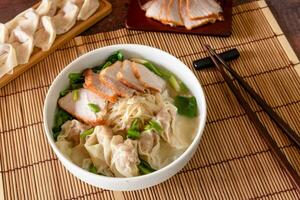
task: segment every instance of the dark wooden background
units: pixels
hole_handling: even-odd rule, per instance
[[[300,56],[300,0],[267,0],[268,4],[280,25],[299,58]],[[103,20],[98,23],[82,34],[83,35],[93,34],[95,33],[114,30],[124,27],[124,22],[126,17],[128,5],[130,0],[110,0],[113,6],[113,12],[107,17]],[[0,22],[4,23],[12,18],[17,14],[27,8],[38,2],[37,0],[0,0]],[[235,5],[251,1],[252,0],[233,0]]]

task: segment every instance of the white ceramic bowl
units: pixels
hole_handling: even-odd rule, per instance
[[[168,179],[182,169],[191,158],[195,152],[199,144],[205,124],[206,118],[206,102],[203,90],[194,74],[190,71],[188,67],[175,57],[161,50],[147,46],[131,44],[120,44],[97,49],[79,57],[62,70],[51,85],[45,100],[43,116],[45,132],[49,142],[55,153],[64,166],[74,175],[83,181],[94,186],[106,189],[124,191],[134,190],[146,188],[160,183]],[[137,57],[146,59],[160,66],[162,66],[173,73],[183,81],[190,90],[192,94],[196,97],[200,115],[199,120],[199,125],[196,136],[192,143],[180,157],[167,166],[150,174],[129,178],[120,178],[100,176],[89,172],[81,168],[74,164],[61,153],[57,147],[53,138],[51,129],[53,128],[55,111],[60,92],[68,86],[68,74],[72,72],[80,72],[86,68],[92,67],[103,63],[107,57],[119,49],[124,54],[125,58]]]

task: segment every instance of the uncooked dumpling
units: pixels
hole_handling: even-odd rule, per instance
[[[0,43],[5,43],[8,39],[9,32],[8,31],[7,26],[6,28],[5,24],[0,23]]]
[[[56,31],[57,34],[62,34],[68,31],[75,25],[78,13],[79,13],[79,9],[78,6],[77,6],[71,2],[67,1],[64,5],[58,12],[58,14],[53,17],[53,21]]]
[[[80,9],[79,13],[77,17],[77,20],[85,20],[89,18],[98,8],[100,4],[99,5],[99,0],[71,0],[73,3],[77,5]]]
[[[57,8],[56,1],[54,0],[42,0],[42,1],[38,8],[36,9],[36,13],[40,16],[54,16]]]
[[[18,27],[28,34],[28,35],[33,36],[38,26],[39,21],[39,17],[35,11],[34,9],[30,8],[17,16],[12,20],[5,24],[9,32],[13,31],[16,27]]]
[[[17,58],[18,64],[24,64],[28,62],[33,49],[33,38],[25,32],[19,27],[17,27],[17,28],[13,30],[10,37],[9,42],[15,49]]]
[[[0,44],[0,78],[7,73],[8,73],[13,70],[13,69],[17,64],[16,54],[15,49],[11,46],[13,45],[7,44]]]
[[[34,45],[40,48],[44,51],[45,51],[49,50],[53,43],[56,37],[56,31],[53,23],[51,17],[47,16],[43,16],[41,19],[41,24],[42,24],[41,28],[36,31],[34,38]]]

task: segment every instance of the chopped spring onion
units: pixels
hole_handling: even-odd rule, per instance
[[[179,84],[175,77],[172,75],[171,75],[169,79],[168,80],[168,81],[172,87],[176,92],[180,92],[180,88],[181,89]]]
[[[177,96],[175,97],[175,101],[174,103],[178,110],[177,109],[178,114],[183,115],[189,117],[196,117],[197,115],[197,102],[195,97],[193,96],[191,97]]]
[[[84,79],[84,75],[83,77],[82,73],[70,73],[68,76],[70,84],[70,87],[72,90],[81,88],[83,87]]]
[[[73,97],[73,101],[77,101],[79,98],[79,91],[80,90],[76,89],[75,90],[74,89],[72,93]]]
[[[111,63],[115,63],[117,61],[123,61],[124,57],[122,53],[119,51],[116,52],[108,57],[106,61],[106,62],[110,61]]]
[[[59,135],[61,130],[61,126],[67,121],[72,119],[72,118],[68,113],[63,110],[59,108],[55,115],[55,124],[53,128],[52,127],[53,136],[56,142],[58,135]]]
[[[139,118],[135,118],[137,119],[134,119],[130,127],[127,132],[127,138],[134,139],[136,139],[140,137],[141,121]]]
[[[112,66],[112,62],[108,61],[102,66],[102,69],[104,69],[110,66],[111,64]]]
[[[136,139],[140,137],[140,132],[138,130],[130,129],[127,131],[127,138],[134,139]]]
[[[80,134],[80,138],[84,138],[83,139],[87,136],[92,134],[94,132],[94,128],[89,128],[91,129],[88,129],[84,131]]]
[[[92,164],[89,168],[89,172],[96,174],[97,174],[97,170],[95,166],[93,165]]]
[[[141,161],[140,164],[138,166],[140,173],[141,174],[143,175],[151,173],[155,171],[155,169],[154,169],[145,161],[141,159],[139,160]]]
[[[189,91],[189,90],[186,85],[182,82],[180,82],[179,85],[180,85],[180,89],[181,93],[188,93]]]
[[[98,105],[97,104],[89,103],[88,106],[92,112],[97,113],[101,110],[100,109]]]
[[[123,61],[124,59],[124,55],[119,51],[118,51],[114,53],[107,58],[104,64],[97,66],[96,66],[92,68],[93,72],[98,73],[103,69],[107,68],[108,67],[117,61]]]
[[[66,89],[60,92],[60,97],[62,97],[66,95],[70,92],[70,89]]]
[[[149,123],[143,128],[146,130],[154,130],[158,133],[161,133],[163,129],[162,128],[159,123],[153,120],[149,121]]]

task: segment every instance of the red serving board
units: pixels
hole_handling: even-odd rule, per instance
[[[126,22],[126,27],[129,29],[148,31],[171,32],[189,34],[207,35],[216,36],[230,36],[231,32],[232,16],[232,0],[220,0],[221,5],[223,9],[223,15],[225,19],[224,21],[218,21],[213,24],[207,24],[191,30],[188,30],[183,27],[172,27],[168,25],[163,24],[158,21],[145,17],[145,12],[140,8],[138,0],[131,0],[128,11],[128,14]]]

